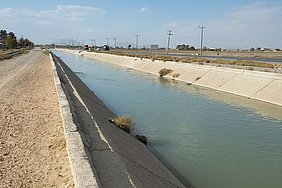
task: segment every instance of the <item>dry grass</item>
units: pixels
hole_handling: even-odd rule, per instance
[[[212,59],[208,59],[196,57],[177,57],[164,55],[158,54],[135,54],[129,53],[125,51],[125,52],[110,51],[105,53],[109,53],[117,55],[135,57],[143,59],[150,59],[154,62],[156,60],[165,61],[163,62],[170,61],[174,62],[191,63],[197,63],[201,65],[205,63],[219,65],[230,65],[243,66],[247,68],[250,67],[254,67],[269,68],[274,69],[272,68],[277,68],[277,65],[269,63],[257,62],[258,61],[236,60],[216,59],[210,60]],[[278,68],[282,68],[281,64]]]
[[[221,64],[234,65],[250,67],[257,67],[270,68],[274,68],[274,65],[269,63],[257,62],[253,61],[241,60],[227,60],[221,59],[217,59],[215,60],[210,60],[210,63],[217,64]]]
[[[180,73],[175,73],[171,76],[174,78],[176,78],[180,76]]]
[[[159,72],[160,77],[163,77],[173,72],[173,70],[165,68],[163,70],[162,68]]]
[[[4,50],[0,50],[0,60],[10,59],[11,58],[17,55],[24,54],[22,53],[27,53],[28,51],[29,50],[24,48],[22,49],[18,49]]]
[[[254,70],[253,67],[248,67],[247,70],[251,70],[250,71]]]
[[[130,133],[133,127],[134,123],[131,117],[123,115],[121,116],[119,116],[115,118],[113,118],[113,123],[118,127],[122,129],[126,132]]]
[[[51,52],[47,50],[43,50],[43,52],[45,55],[49,55],[50,53]]]

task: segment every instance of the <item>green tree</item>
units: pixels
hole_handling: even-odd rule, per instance
[[[196,50],[194,46],[190,46],[189,50],[191,50],[195,51]]]
[[[16,35],[12,32],[7,33],[7,31],[5,30],[0,30],[0,43],[4,49],[10,49],[17,48],[18,46],[22,48],[27,47],[32,48],[34,47],[34,43],[29,40],[29,39],[21,37],[18,42],[17,39]]]
[[[7,35],[6,41],[6,45],[8,49],[12,49],[17,47],[17,40],[15,34],[13,32],[9,32]]]
[[[22,37],[21,37],[18,42],[18,45],[22,48],[26,46],[25,41],[26,40]]]
[[[33,48],[34,47],[34,43],[33,43],[29,40],[26,38],[21,37],[18,42],[18,44],[21,48],[28,47]]]
[[[7,31],[5,30],[1,30],[0,33],[0,38],[4,40],[7,36]]]
[[[0,30],[0,43],[2,43],[2,47],[5,49],[6,48],[6,44],[7,32],[6,30]]]

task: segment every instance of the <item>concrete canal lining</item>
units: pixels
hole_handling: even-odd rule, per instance
[[[247,70],[236,69],[232,68],[211,66],[206,65],[186,64],[188,63],[170,62],[154,61],[147,59],[143,59],[102,53],[98,53],[74,50],[60,49],[59,50],[74,54],[81,55],[114,64],[131,68],[137,70],[157,75],[160,69],[167,68],[172,69],[174,74],[179,72],[180,76],[174,80],[182,81],[188,83],[213,89],[237,95],[243,96],[248,98],[262,101],[277,105],[282,106],[282,74],[276,73],[262,72]],[[172,78],[169,74],[167,77]]]
[[[53,59],[55,63],[56,68],[54,68],[55,74],[57,78],[56,85],[60,85],[64,92],[66,100],[60,101],[62,106],[69,106],[68,114],[62,112],[63,118],[68,119],[67,121],[64,121],[65,126],[65,132],[68,145],[68,149],[76,187],[114,187],[118,188],[131,187],[140,187],[144,188],[159,187],[184,187],[184,185],[167,170],[144,145],[133,136],[126,133],[109,122],[110,117],[111,118],[116,116],[65,64],[57,57],[53,55]],[[192,187],[189,184],[185,187]]]

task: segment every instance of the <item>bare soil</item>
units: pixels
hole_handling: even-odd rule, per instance
[[[66,146],[60,113],[57,95],[53,81],[53,76],[49,56],[38,50],[32,50],[27,54],[8,60],[0,61],[0,187],[74,187],[72,176],[67,154]]]

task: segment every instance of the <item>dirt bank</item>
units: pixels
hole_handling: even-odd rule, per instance
[[[1,168],[0,175],[0,183],[1,187],[74,187],[66,149],[65,141],[56,91],[53,81],[52,69],[50,63],[49,56],[38,50],[32,50],[27,54],[8,60],[0,61],[0,125],[0,164]]]

